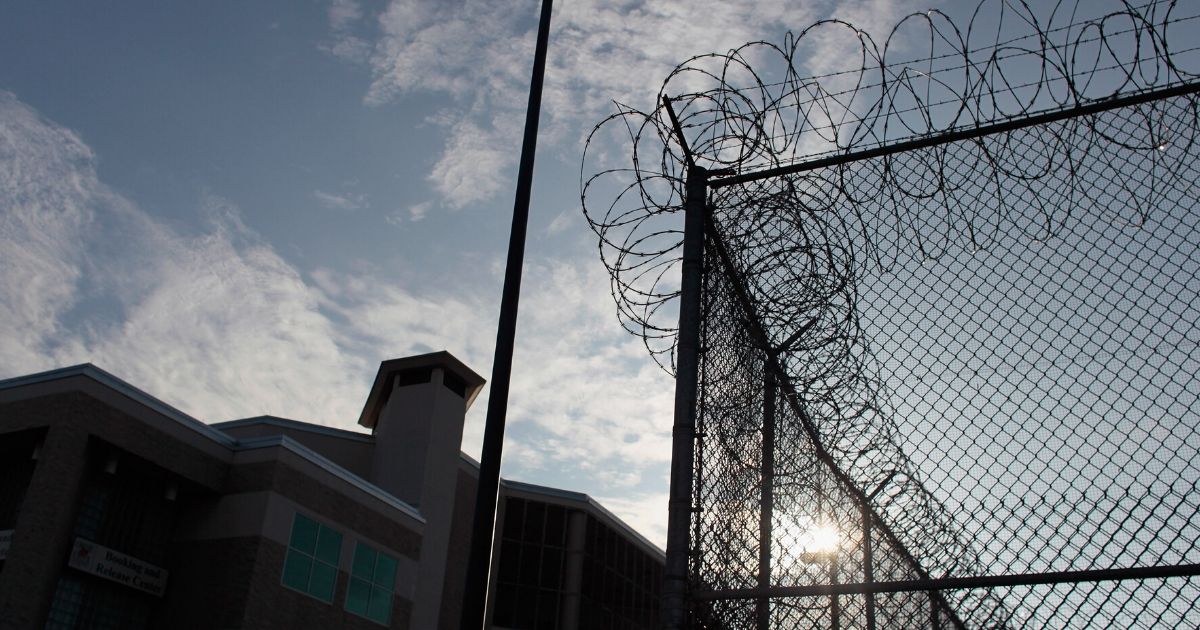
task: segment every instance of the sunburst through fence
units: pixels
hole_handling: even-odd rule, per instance
[[[609,270],[620,320],[666,369],[696,362],[694,415],[676,419],[677,439],[689,442],[686,480],[673,479],[673,498],[686,501],[687,527],[671,529],[687,560],[686,614],[690,625],[719,628],[1200,628],[1200,232],[1200,96],[1200,5],[1183,2],[1057,2],[1040,5],[998,0],[983,2],[959,22],[936,10],[905,17],[881,44],[845,22],[823,21],[778,44],[760,42],[687,61],[666,78],[656,110],[643,112],[623,106],[592,133],[583,166],[584,207]],[[689,201],[704,220],[700,289],[681,296],[684,210]],[[613,138],[627,142],[630,161],[613,169],[608,149]],[[677,330],[689,299],[701,313],[695,331]],[[855,60],[851,71],[812,57],[814,50],[839,51],[835,61]]]

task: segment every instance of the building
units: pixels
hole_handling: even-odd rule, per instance
[[[209,425],[190,417],[90,364],[0,381],[0,628],[455,628],[458,624],[478,466],[460,450],[464,416],[485,381],[448,353],[442,352],[382,362],[358,422],[367,432],[355,432],[266,416]],[[656,628],[663,553],[585,494],[504,480],[498,517],[489,614],[494,628]]]

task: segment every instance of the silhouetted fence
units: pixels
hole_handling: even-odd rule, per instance
[[[594,131],[591,144],[615,130],[633,143],[633,163],[625,169],[585,163],[584,202],[612,278],[621,321],[678,380],[666,613],[676,626],[727,628],[1200,628],[1200,165],[1200,53],[1200,7],[1169,2],[1056,4],[1045,9],[999,0],[982,3],[961,28],[936,10],[903,19],[882,47],[848,23],[822,22],[777,46],[763,43],[687,61],[666,80],[663,105],[649,115],[625,108]],[[796,68],[819,49],[862,60],[861,68],[806,78]],[[682,232],[678,214],[690,214],[691,235]]]

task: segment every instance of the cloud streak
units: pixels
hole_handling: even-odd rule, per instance
[[[446,129],[445,142],[427,177],[450,209],[485,201],[506,190],[517,157],[532,58],[536,16],[535,5],[518,0],[451,2],[395,0],[373,18],[354,12],[354,19],[375,24],[370,37],[355,36],[355,46],[370,46],[370,55],[342,58],[366,64],[373,77],[363,101],[374,106],[395,101],[415,92],[445,94],[456,102],[437,118]],[[608,0],[580,0],[555,7],[543,104],[543,151],[549,145],[571,160],[579,158],[581,142],[592,125],[613,111],[613,101],[648,109],[669,70],[692,55],[724,51],[758,39],[781,41],[784,31],[803,28],[816,19],[830,15],[856,21],[869,31],[881,33],[914,4],[907,0],[867,0],[807,3],[802,6],[783,0],[752,2],[701,0],[693,2],[612,2]],[[845,59],[845,42],[832,41],[813,50],[814,70]],[[336,42],[349,37],[341,0],[331,9],[331,30]]]
[[[75,301],[75,289],[81,274],[81,256],[69,245],[81,237],[83,230],[92,219],[90,203],[95,196],[95,178],[89,167],[94,157],[88,147],[73,132],[47,126],[37,114],[17,101],[12,94],[0,92],[0,115],[5,122],[0,128],[0,200],[8,207],[0,217],[0,252],[5,260],[0,265],[0,285],[13,288],[0,299],[0,353],[12,365],[40,364],[45,354],[51,351],[58,331],[57,314],[69,308]],[[40,159],[28,161],[21,156],[37,153]]]
[[[312,195],[325,207],[329,209],[348,211],[356,210],[369,206],[369,204],[366,196],[362,194],[343,194],[331,193],[320,190],[315,190]]]

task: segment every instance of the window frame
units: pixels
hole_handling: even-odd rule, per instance
[[[346,537],[340,531],[300,512],[295,512],[280,574],[280,584],[285,588],[302,594],[327,604],[332,604],[336,597],[338,574],[340,566],[342,546]],[[304,589],[288,583],[289,563],[295,557],[308,561],[307,575]],[[327,569],[332,569],[332,583],[328,587],[328,599],[314,590],[313,579],[318,564]],[[303,521],[316,525],[311,551],[301,548],[297,542],[298,527]],[[322,556],[322,540],[328,541],[331,536],[334,540],[333,548],[335,552],[331,560]]]
[[[399,563],[396,557],[361,540],[357,540],[347,581],[344,608],[349,613],[386,627],[390,626],[393,600]],[[366,587],[367,597],[362,610],[358,610],[356,605],[352,608],[351,590],[357,586]],[[386,595],[386,606],[382,620],[372,615],[372,604],[379,595]],[[365,561],[360,561],[360,554],[372,554],[369,571],[370,575],[366,577],[359,570],[365,566]],[[390,564],[390,575],[379,575],[381,560],[386,560],[385,564]]]

